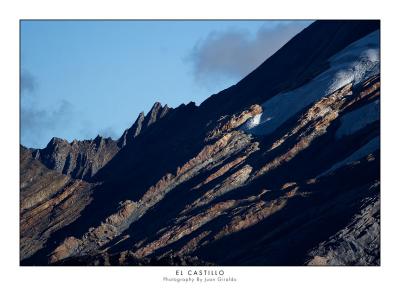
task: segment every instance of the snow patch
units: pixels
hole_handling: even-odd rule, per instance
[[[254,116],[248,120],[246,122],[244,125],[244,130],[248,130],[253,128],[260,124],[260,120],[261,120],[262,113],[261,113]]]
[[[342,167],[358,160],[379,149],[380,149],[380,137],[378,136],[371,140],[366,144],[353,153],[348,157],[343,160],[338,162],[335,164],[329,169],[318,176],[319,177],[324,176]]]
[[[341,124],[336,132],[335,137],[340,138],[344,136],[350,135],[360,130],[369,124],[379,120],[380,114],[380,107],[379,100],[370,103],[355,110],[344,115],[340,120]]]
[[[351,82],[358,84],[379,73],[380,67],[380,53],[379,49],[380,31],[378,30],[353,43],[329,59],[330,68],[325,71],[306,84],[292,91],[279,94],[262,103],[263,112],[256,124],[247,130],[253,134],[264,135],[269,134],[275,130],[291,117],[303,109],[310,104],[323,97],[328,95]]]

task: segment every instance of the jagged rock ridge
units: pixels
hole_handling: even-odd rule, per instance
[[[160,102],[156,102],[151,109],[146,117],[142,111],[130,129],[125,130],[123,134],[118,141],[118,146],[123,147],[129,143],[130,143],[144,130],[161,118],[163,118],[171,109],[165,104],[163,108]]]
[[[32,152],[34,158],[39,160],[50,169],[55,170],[63,174],[68,175],[76,179],[80,179],[89,180],[93,178],[99,170],[105,166],[122,148],[133,141],[141,133],[158,120],[164,117],[172,109],[165,105],[164,107],[157,101],[146,116],[141,112],[131,128],[127,129],[119,139],[115,141],[110,138],[105,138],[98,135],[95,139],[79,141],[75,140],[70,143],[63,139],[57,138],[53,138],[44,149],[34,149]]]

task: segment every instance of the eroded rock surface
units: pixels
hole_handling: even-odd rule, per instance
[[[143,112],[141,112],[136,120],[133,125],[129,129],[125,130],[122,136],[118,140],[118,146],[123,147],[130,143],[141,133],[158,120],[164,117],[171,109],[166,105],[162,106],[160,102],[156,102],[153,106],[149,113],[145,116]]]
[[[53,233],[75,221],[83,210],[92,201],[91,192],[93,185],[81,180],[76,180],[52,170],[50,170],[37,160],[32,158],[31,151],[21,146],[21,189],[20,212],[20,254],[21,260],[26,259],[44,247]]]
[[[57,138],[53,138],[44,149],[38,149],[33,151],[34,158],[39,160],[50,169],[54,170],[63,174],[79,179],[89,180],[103,167],[111,160],[120,149],[115,141],[110,138],[105,138],[98,136],[93,140],[89,140],[79,141],[75,140],[70,143],[65,140]]]
[[[380,265],[380,206],[379,195],[372,195],[364,199],[360,213],[354,216],[351,222],[343,229],[325,241],[321,243],[313,250],[308,255],[312,258],[306,263],[309,265],[342,265],[346,266],[351,265]],[[374,186],[379,186],[379,183],[371,185]]]

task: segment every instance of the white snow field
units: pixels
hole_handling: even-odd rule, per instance
[[[340,161],[336,163],[329,169],[318,176],[319,177],[326,175],[338,169],[339,168],[352,163],[374,152],[380,148],[380,138],[381,137],[377,136],[364,145],[349,156],[343,160]]]
[[[340,138],[344,136],[350,135],[356,132],[369,124],[379,120],[380,112],[380,103],[379,99],[372,102],[355,110],[344,115],[340,120],[341,125],[338,129],[335,134],[336,138]]]
[[[306,84],[292,91],[276,95],[262,104],[263,112],[259,117],[250,119],[242,128],[245,131],[257,135],[265,135],[269,134],[275,130],[291,117],[304,108],[322,97],[326,96],[351,82],[357,84],[364,81],[370,77],[380,72],[380,51],[379,47],[380,41],[380,31],[377,30],[351,44],[341,51],[329,59],[330,68],[325,71]]]
[[[261,116],[261,114],[257,114],[245,122],[244,126],[243,124],[244,129],[248,129],[247,130],[251,129],[256,126],[260,124]]]

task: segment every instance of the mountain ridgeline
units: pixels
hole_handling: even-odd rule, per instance
[[[199,106],[191,103],[174,108],[155,103],[147,115],[141,112],[133,125],[116,140],[98,136],[92,140],[68,142],[54,137],[44,149],[29,149],[21,146],[21,164],[20,257],[22,265],[371,265],[380,265],[380,22],[371,20],[342,21],[316,21],[297,35],[251,73],[235,85],[210,97]]]

